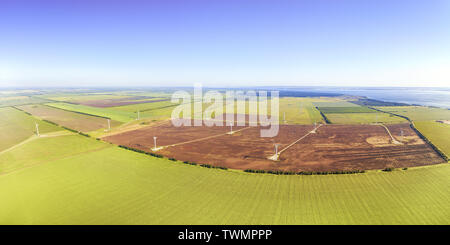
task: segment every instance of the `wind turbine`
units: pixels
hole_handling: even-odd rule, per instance
[[[38,123],[35,122],[36,132],[37,136],[39,137],[40,136],[39,131],[39,127]]]

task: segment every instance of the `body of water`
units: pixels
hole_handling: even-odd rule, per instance
[[[373,99],[392,102],[396,102],[440,107],[450,109],[450,88],[440,88],[396,87],[342,87],[292,87],[288,88],[287,87],[280,89],[283,90],[287,89],[290,90],[320,92],[344,94],[346,95],[363,96]]]

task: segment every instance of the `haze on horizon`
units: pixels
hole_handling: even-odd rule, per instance
[[[5,0],[0,3],[0,87],[105,86],[190,86],[195,82],[201,82],[204,86],[221,87],[260,86],[280,85],[287,86],[395,86],[450,87],[450,2],[443,0],[419,1],[389,1],[385,0],[359,1],[318,1],[224,0],[210,1],[206,0],[116,1],[95,0],[91,1],[42,1]]]

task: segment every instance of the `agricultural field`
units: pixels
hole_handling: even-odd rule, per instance
[[[430,107],[420,106],[398,106],[394,107],[375,107],[380,110],[397,114],[408,117],[411,121],[419,121],[442,120],[450,120],[450,110],[446,109]]]
[[[314,102],[313,104],[317,107],[319,111],[323,113],[330,123],[335,124],[364,124],[385,123],[390,124],[395,123],[399,123],[408,122],[403,118],[399,117],[385,113],[376,111],[365,106],[361,106],[347,101],[332,101],[330,102]]]
[[[353,175],[295,176],[256,174],[198,167],[149,156],[114,147],[107,147],[44,161],[31,167],[0,175],[0,224],[218,224],[449,224],[450,203],[450,165],[441,165],[388,172],[371,172]],[[47,154],[59,154],[59,147],[48,147]]]
[[[3,108],[0,108],[0,133],[1,137],[0,144],[0,152],[19,143],[27,139],[36,133],[36,127],[35,123],[38,123],[39,129],[40,134],[46,134],[52,132],[63,130],[63,129],[52,124],[42,121],[31,116],[22,111],[16,109],[11,107],[7,107]]]
[[[58,134],[50,134],[46,136],[35,137],[19,147],[17,147],[8,151],[0,153],[0,176],[5,174],[48,162],[53,160],[60,159],[85,152],[89,152],[107,147],[110,147],[110,145],[78,135],[66,131]]]
[[[62,103],[48,103],[45,105],[65,110],[76,112],[102,117],[109,118],[116,121],[122,122],[126,122],[137,119],[136,118],[136,114],[131,112],[127,112],[115,110],[107,108],[99,108],[81,105],[65,103],[61,102]]]
[[[281,125],[278,135],[272,138],[266,138],[260,137],[260,127],[235,127],[236,133],[228,134],[228,127],[174,127],[169,123],[154,126],[102,138],[107,141],[117,145],[123,145],[144,151],[151,152],[154,147],[153,136],[159,137],[157,146],[163,148],[157,152],[169,158],[174,158],[179,160],[243,170],[248,169],[294,171],[333,171],[396,168],[417,166],[441,163],[445,161],[418,137],[408,124],[401,124],[392,126],[394,139],[403,144],[396,146],[383,126],[375,125],[354,126],[336,125],[326,125],[316,129],[316,133],[308,134],[315,126],[289,125]],[[279,149],[283,150],[298,139],[306,135],[306,137],[283,152],[279,157],[279,161],[274,161],[267,159],[274,154],[274,144],[279,144]],[[398,126],[404,132],[401,138]]]
[[[100,129],[108,129],[108,124],[107,119],[78,113],[55,108],[44,105],[26,105],[24,106],[19,106],[20,109],[32,114],[33,116],[53,122],[57,124],[77,131],[86,132],[94,131]],[[121,124],[119,121],[110,120],[110,127],[115,127]]]
[[[122,95],[107,93],[108,94],[102,93],[85,93],[79,92],[81,93],[57,93],[41,95],[40,97],[51,100],[55,101],[64,102],[75,103],[93,100],[98,100],[119,99],[123,99],[129,97],[128,95]]]
[[[450,124],[440,122],[432,121],[422,121],[418,122],[413,123],[417,129],[428,139],[448,157],[450,158]]]
[[[391,124],[394,123],[402,123],[407,122],[407,120],[396,116],[385,113],[379,112],[374,113],[331,113],[325,114],[328,119],[334,124],[361,124],[384,123]]]
[[[8,97],[0,97],[0,107],[5,107],[30,104],[45,103],[50,101],[41,98],[29,96],[10,96]]]
[[[121,92],[112,92],[43,95],[38,98],[56,101],[70,99],[70,103],[59,102],[41,103],[0,108],[0,199],[0,224],[275,224],[449,224],[450,168],[436,152],[418,136],[404,119],[356,105],[338,98],[280,98],[280,132],[275,138],[260,138],[260,127],[236,126],[231,127],[174,127],[168,120],[174,107],[170,101],[157,101],[163,97],[150,93]],[[437,146],[448,152],[448,125],[434,121],[415,122],[416,127]],[[283,175],[248,173],[244,169],[257,169],[299,172],[326,172],[356,170],[366,170],[365,174]],[[93,138],[76,134],[42,120],[47,120],[66,127],[89,133]],[[161,158],[121,148],[116,145],[122,145],[152,153],[161,154]],[[316,105],[333,123],[349,125],[325,125]],[[140,103],[106,107],[106,103],[125,102],[130,101]],[[278,161],[269,160],[274,154],[274,144],[279,144]],[[200,163],[228,168],[227,170],[201,167]],[[106,118],[111,118],[111,131],[105,132]],[[35,122],[39,122],[40,136],[35,135]],[[386,125],[368,125],[375,122],[394,122]],[[152,152],[156,135],[158,151]],[[183,161],[196,162],[197,166],[182,163]],[[380,171],[386,168],[395,168],[392,172]],[[96,100],[97,105],[82,105]],[[203,103],[203,111],[212,103]],[[314,131],[314,122],[322,123]],[[138,110],[142,119],[136,121]],[[246,122],[249,112],[247,103]],[[10,95],[22,99],[21,95]]]
[[[280,105],[279,112],[280,116],[279,120],[281,124],[314,124],[315,122],[320,123],[324,121],[318,110],[314,107],[313,102],[319,99],[299,98],[280,98]],[[285,118],[286,122],[283,122]]]
[[[358,105],[347,101],[341,100],[334,100],[332,101],[321,101],[313,102],[313,105],[316,107],[361,107]]]
[[[333,113],[377,113],[377,111],[370,109],[366,107],[358,107],[354,106],[350,107],[346,107],[340,106],[342,107],[319,107],[319,110],[322,112],[326,114]]]

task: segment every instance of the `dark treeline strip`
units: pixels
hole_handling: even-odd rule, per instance
[[[22,112],[28,115],[33,116],[32,114],[15,106],[11,106],[11,108],[13,108]]]
[[[420,138],[430,145],[431,148],[447,162],[449,161],[449,157],[436,146],[417,129],[415,127],[413,123],[411,123],[410,126],[417,134]]]
[[[319,175],[340,174],[348,174],[365,173],[365,170],[352,170],[332,171],[301,171],[297,172],[293,171],[270,170],[259,170],[247,169],[243,171],[245,172],[254,173],[263,173],[279,175]]]
[[[178,106],[180,104],[177,104],[173,105],[169,105],[155,108],[151,108],[142,110],[139,111],[142,112],[157,110],[167,108]],[[136,111],[135,113],[137,113]]]
[[[315,108],[317,109],[323,118],[326,124],[333,124],[331,122],[320,109],[316,106]]]
[[[158,154],[153,153],[144,151],[139,149],[134,148],[122,145],[119,145],[120,148],[122,148],[133,151],[135,152],[144,154],[159,158],[163,158],[163,156]]]
[[[411,119],[407,117],[402,115],[397,114],[390,112],[385,111],[372,107],[367,107],[374,110],[375,110],[379,112],[385,113],[396,116],[402,118],[406,119],[407,121],[412,122],[412,120],[409,120]]]
[[[107,119],[111,119],[112,118],[96,115],[87,113],[76,111],[74,111],[66,109],[56,107],[51,105],[46,104],[44,105],[52,108],[61,110],[71,112],[80,114],[90,116],[101,118]],[[64,103],[66,103],[65,101]]]
[[[159,158],[164,158],[164,156],[162,155],[153,153],[127,146],[122,145],[118,145],[118,147],[140,153],[148,155]],[[200,164],[193,162],[187,161],[182,162],[185,164],[198,166],[206,168],[218,169],[227,170],[229,169],[227,167],[210,165],[211,164]],[[168,158],[168,160],[173,161],[178,161],[177,159],[173,158]]]
[[[365,98],[362,98],[355,101],[348,101],[351,103],[359,105],[368,106],[409,106],[409,104],[394,102],[388,102],[377,100]]]

